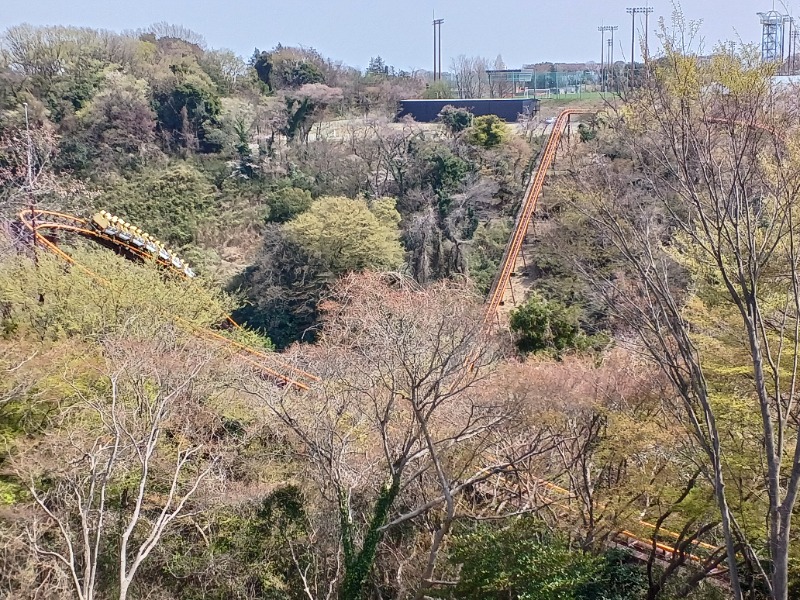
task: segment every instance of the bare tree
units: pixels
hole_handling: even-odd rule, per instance
[[[465,55],[460,55],[451,61],[451,69],[454,78],[454,82],[460,98],[481,98],[486,96],[489,92],[489,84],[487,71],[488,61],[482,57],[468,57]]]
[[[769,67],[758,64],[756,53],[720,53],[705,61],[680,44],[683,38],[665,34],[666,53],[657,72],[629,102],[631,108],[620,136],[637,169],[624,188],[608,174],[599,176],[591,190],[596,199],[587,210],[604,230],[629,270],[629,275],[603,279],[604,293],[614,299],[616,311],[634,328],[652,358],[660,364],[683,400],[684,414],[694,438],[707,458],[702,471],[714,487],[725,540],[733,595],[742,598],[737,541],[742,542],[749,564],[760,573],[773,599],[788,598],[788,565],[791,519],[800,485],[800,437],[798,433],[796,392],[800,343],[800,272],[797,251],[800,232],[794,206],[800,187],[796,158],[776,131],[786,131],[788,122],[779,97],[769,92]],[[711,293],[737,316],[724,324],[728,333],[741,338],[751,376],[741,382],[759,417],[763,437],[766,537],[770,568],[761,571],[762,558],[737,523],[726,490],[726,448],[718,423],[721,415],[712,398],[706,367],[710,358],[698,344],[697,329],[686,309],[686,300],[695,289]]]
[[[328,318],[321,334],[321,345],[306,359],[318,366],[323,383],[301,399],[248,383],[247,388],[264,400],[284,427],[291,431],[308,462],[307,470],[320,494],[338,517],[338,540],[341,550],[341,571],[336,574],[340,598],[359,598],[375,562],[383,536],[393,528],[434,511],[438,513],[416,595],[419,599],[432,584],[438,553],[456,514],[456,498],[476,483],[494,476],[516,459],[539,451],[534,432],[504,445],[504,452],[492,453],[500,429],[514,414],[513,406],[500,396],[480,391],[498,356],[495,344],[482,333],[480,305],[467,295],[439,286],[423,291],[393,288],[374,274],[347,278],[326,302]]]
[[[17,211],[25,204],[51,191],[58,185],[52,173],[51,164],[56,152],[57,143],[54,130],[44,116],[39,114],[38,107],[21,107],[11,115],[14,121],[0,132],[0,149],[5,157],[0,167],[0,203],[3,213]],[[26,129],[26,115],[24,111],[29,108],[28,118],[30,125]]]
[[[495,79],[494,81],[490,81],[487,73],[487,80],[490,97],[497,97],[501,98],[508,97],[512,97],[516,91],[514,83],[501,79]],[[501,55],[498,55],[491,66],[492,70],[505,70],[507,67]]]
[[[191,30],[185,26],[162,21],[153,24],[146,28],[143,33],[151,34],[157,38],[155,39],[168,38],[178,39],[189,43],[195,45],[204,50],[206,46],[205,38],[200,34]]]
[[[75,595],[82,600],[100,597],[99,583],[104,561],[112,547],[117,574],[106,573],[116,584],[118,598],[126,599],[139,569],[174,524],[202,504],[201,489],[207,491],[207,500],[214,498],[209,485],[217,478],[220,453],[208,432],[214,420],[201,401],[209,389],[204,378],[211,356],[182,346],[165,338],[156,344],[110,341],[105,344],[107,363],[98,371],[95,385],[88,389],[79,380],[65,379],[73,399],[64,402],[58,414],[55,431],[14,459],[18,476],[27,483],[37,511],[25,524],[30,547],[46,563],[57,565],[65,572]],[[43,475],[49,483],[42,484]]]

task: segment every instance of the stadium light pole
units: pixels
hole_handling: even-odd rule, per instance
[[[601,34],[601,50],[600,73],[600,78],[601,92],[604,92],[604,76],[605,66],[604,61],[605,39],[605,27],[600,25],[597,29]]]
[[[441,78],[441,25],[444,21],[444,19],[433,19],[433,65],[434,81]],[[438,54],[438,78],[437,75],[437,52]]]
[[[432,23],[433,23],[433,80],[436,81],[437,79],[437,23],[435,17]]]
[[[445,19],[438,19],[438,63],[439,79],[442,80],[442,65],[441,38],[442,37],[441,30],[441,26]]]

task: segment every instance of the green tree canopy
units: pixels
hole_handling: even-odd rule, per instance
[[[293,187],[286,187],[278,190],[271,195],[268,201],[270,211],[269,220],[277,222],[284,222],[307,210],[311,207],[313,200],[309,191]]]
[[[270,88],[274,90],[290,88],[299,88],[304,85],[325,83],[325,76],[322,69],[325,60],[313,49],[286,47],[279,45],[266,56],[262,54],[255,64],[259,77],[263,81],[265,75],[269,80]]]
[[[163,241],[171,244],[184,245],[193,242],[200,222],[211,215],[214,198],[214,188],[205,176],[188,164],[179,164],[159,170],[149,170],[119,185],[105,197],[109,209],[153,234],[161,237]]]
[[[395,199],[387,198],[377,199],[368,204],[363,200],[356,200],[340,197],[323,197],[313,203],[310,209],[286,224],[287,233],[292,240],[303,248],[318,266],[333,273],[342,273],[367,269],[396,269],[403,263],[403,249],[399,242],[398,224],[401,217],[395,207]]]
[[[549,531],[543,523],[525,516],[502,528],[485,525],[480,526],[470,534],[456,536],[452,559],[462,564],[460,581],[455,589],[455,597],[475,599],[516,598],[528,600],[595,600],[601,598],[611,600],[633,600],[641,597],[645,586],[645,575],[621,551],[611,551],[600,557],[571,549],[564,539]]]
[[[575,307],[567,307],[557,301],[545,299],[534,292],[526,303],[512,311],[510,317],[510,328],[518,335],[517,344],[521,351],[533,353],[544,351],[551,351],[559,353],[571,348],[583,348],[586,344],[586,339],[581,331],[579,323],[579,310]]]
[[[447,129],[452,136],[471,127],[474,116],[470,111],[465,108],[458,108],[451,105],[447,105],[439,112],[438,119]]]
[[[144,145],[155,143],[155,114],[150,105],[150,89],[145,81],[115,72],[107,73],[103,89],[96,94],[89,105],[79,114],[87,128],[87,140],[94,148],[96,152],[131,154],[140,153]]]
[[[469,140],[472,144],[486,148],[491,148],[502,144],[508,137],[510,133],[508,127],[503,120],[495,115],[484,115],[486,116],[475,117],[470,131]]]
[[[485,224],[480,224],[475,230],[469,252],[469,274],[479,291],[483,294],[488,294],[502,258],[511,229],[510,221],[496,221]]]
[[[199,66],[194,58],[184,57],[171,63],[168,67],[169,73],[161,76],[155,86],[153,95],[159,126],[163,132],[179,145],[191,149],[215,150],[204,144],[207,128],[215,123],[216,118],[220,112],[220,100],[217,88],[211,79]]]
[[[250,64],[253,68],[259,81],[269,90],[271,91],[272,89],[270,80],[273,66],[269,52],[256,50],[250,60]]]

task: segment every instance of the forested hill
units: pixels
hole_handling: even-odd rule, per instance
[[[732,44],[707,55],[691,45],[698,30],[676,10],[673,30],[662,24],[661,47],[632,73],[619,63],[607,75],[622,92],[608,95],[539,151],[546,132],[576,115],[552,112],[513,125],[446,106],[432,125],[393,120],[398,97],[450,95],[444,84],[394,70],[375,57],[363,73],[304,49],[276,46],[245,59],[211,48],[194,32],[162,24],[128,34],[63,27],[12,26],[0,36],[0,598],[106,600],[471,600],[789,600],[800,596],[800,538],[796,525],[800,477],[800,219],[797,212],[800,166],[797,90],[772,79],[778,65],[761,63],[757,49]],[[514,230],[523,251],[503,264],[511,282],[499,313],[487,313],[485,297],[500,262],[537,155],[546,158],[534,181],[547,181],[532,222]],[[44,210],[89,217],[65,234],[66,218]],[[481,78],[487,61],[459,57],[452,66],[478,65]]]
[[[103,207],[152,233],[193,262],[202,274],[240,291],[249,307],[239,316],[267,331],[280,346],[299,338],[315,323],[318,293],[328,279],[355,268],[397,268],[408,262],[412,275],[422,282],[467,273],[485,290],[501,253],[509,217],[521,195],[532,152],[526,142],[492,119],[475,127],[498,135],[462,135],[471,122],[455,115],[448,129],[423,127],[410,122],[392,123],[399,99],[430,93],[449,95],[439,83],[427,90],[424,77],[394,70],[376,56],[365,73],[329,59],[311,49],[277,46],[269,51],[256,50],[246,61],[229,51],[208,49],[199,35],[185,29],[161,24],[142,32],[123,34],[78,28],[14,26],[3,34],[0,62],[0,130],[3,159],[0,163],[0,199],[5,211],[19,204],[26,159],[23,106],[26,102],[36,151],[35,197],[42,207],[65,208],[84,214]],[[304,212],[301,222],[288,223]]]

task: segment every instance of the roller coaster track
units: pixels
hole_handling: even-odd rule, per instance
[[[498,273],[494,281],[488,297],[483,325],[488,329],[493,327],[498,314],[498,308],[503,304],[506,291],[509,287],[516,263],[541,194],[548,170],[553,165],[558,147],[573,115],[584,114],[588,111],[576,109],[568,109],[561,112],[554,123],[538,165],[536,172],[529,185],[517,216],[514,229],[505,250]],[[640,519],[637,525],[639,529],[652,531],[652,540],[643,539],[633,532],[624,529],[616,533],[616,542],[633,547],[641,551],[654,551],[661,556],[682,554],[693,563],[701,565],[707,560],[699,554],[716,555],[722,549],[694,539],[687,544],[684,540],[682,549],[654,540],[658,534],[681,542],[681,535]],[[706,124],[753,129],[765,132],[784,145],[787,139],[772,127],[755,122],[710,117],[703,120]],[[571,497],[568,490],[546,480],[540,480],[540,485],[554,496],[558,504],[564,505],[564,498]],[[718,575],[723,572],[715,569],[709,574]],[[688,546],[692,547],[691,553],[684,550]]]
[[[501,305],[543,188],[548,170],[553,165],[558,147],[573,115],[586,114],[586,110],[568,109],[561,112],[555,121],[539,161],[538,167],[526,190],[525,196],[517,216],[513,232],[506,247],[500,267],[487,299],[483,327],[488,331],[494,327],[494,320]],[[113,283],[79,263],[59,247],[55,240],[59,232],[73,233],[137,259],[148,259],[149,255],[138,248],[94,229],[86,219],[59,212],[35,209],[19,213],[20,221],[32,235],[36,245],[45,248],[57,256],[80,269],[102,285],[113,287]],[[319,378],[283,361],[273,354],[260,351],[228,338],[215,331],[197,326],[182,317],[171,315],[165,315],[198,337],[215,342],[239,354],[244,361],[268,378],[301,391],[307,391]],[[701,554],[712,555],[719,551],[717,547],[696,540],[684,541],[676,547],[656,540],[658,535],[682,541],[681,535],[644,521],[638,521],[637,528],[653,531],[651,539],[642,538],[636,533],[625,529],[615,533],[615,543],[636,549],[644,558],[650,551],[661,557],[682,556],[699,566],[707,561]],[[551,494],[559,505],[565,506],[571,495],[568,490],[546,480],[540,480],[541,486]],[[231,318],[226,317],[233,326],[239,327]],[[715,569],[710,574],[720,574]]]
[[[571,116],[586,113],[586,110],[572,109],[562,110],[555,121],[539,161],[539,165],[527,188],[523,201],[517,216],[514,229],[505,250],[498,273],[491,288],[486,305],[484,324],[486,328],[491,328],[499,308],[503,303],[505,292],[509,285],[516,261],[528,232],[529,226],[544,185],[547,173],[555,159],[556,153],[564,132],[568,127]]]
[[[549,170],[554,163],[559,145],[573,115],[586,114],[587,110],[575,109],[566,109],[561,112],[552,126],[551,132],[540,157],[538,167],[526,190],[525,196],[516,217],[514,229],[508,242],[497,274],[489,293],[484,314],[484,327],[488,330],[494,327],[499,307],[503,304],[506,291],[510,286],[516,263],[525,239]],[[656,535],[666,536],[680,542],[683,538],[680,534],[657,526],[644,520],[639,520],[637,524],[638,528],[652,532],[652,539],[647,540],[628,530],[618,531],[615,536],[615,543],[634,548],[645,553],[652,551],[661,556],[683,555],[690,561],[701,566],[707,560],[699,554],[715,555],[719,549],[715,546],[696,540],[692,540],[680,548],[656,541]],[[551,493],[557,503],[564,505],[564,499],[570,497],[570,492],[566,489],[546,480],[540,480],[540,485]],[[692,547],[692,551],[687,552],[686,546]],[[712,574],[720,573],[713,569]]]
[[[52,211],[35,209],[23,211],[19,215],[20,221],[33,236],[37,245],[45,248],[68,263],[73,264],[103,286],[114,287],[113,283],[90,269],[80,264],[53,241],[59,232],[73,233],[92,240],[106,247],[110,247],[132,257],[144,260],[148,260],[150,255],[133,245],[95,230],[86,219],[63,213]],[[199,337],[219,344],[239,354],[242,360],[267,377],[283,385],[287,385],[302,390],[307,390],[313,382],[318,381],[317,377],[283,361],[272,353],[263,352],[231,339],[215,331],[200,327],[179,316],[168,315],[175,323]],[[235,327],[240,327],[229,315],[226,320]],[[184,276],[181,270],[171,269],[180,276]]]

